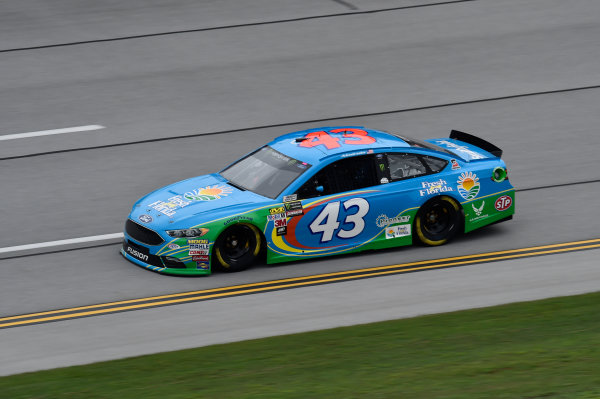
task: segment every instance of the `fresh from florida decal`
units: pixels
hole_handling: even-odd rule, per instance
[[[458,191],[461,196],[466,200],[470,200],[476,197],[480,191],[480,187],[479,178],[472,172],[463,172],[458,179]]]
[[[224,185],[214,185],[196,189],[187,192],[182,195],[178,195],[168,198],[167,202],[159,200],[147,205],[151,208],[168,216],[173,216],[176,212],[176,210],[183,208],[196,201],[210,201],[219,199],[232,193],[233,191],[231,187]]]

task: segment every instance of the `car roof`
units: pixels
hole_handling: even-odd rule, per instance
[[[322,127],[299,131],[283,135],[276,138],[267,144],[274,149],[286,155],[310,164],[315,165],[325,158],[335,155],[340,155],[346,153],[358,155],[363,152],[366,154],[379,149],[404,148],[411,148],[408,143],[395,135],[381,131],[365,128],[361,126],[336,126],[334,127]],[[322,132],[326,132],[331,136],[338,139],[336,143],[337,147],[328,149],[325,145],[316,145],[309,147],[301,146],[303,140],[296,140],[306,137],[309,133]],[[343,129],[350,133],[355,129],[363,130],[376,141],[368,144],[348,144],[358,139],[344,139],[343,134]],[[336,133],[331,132],[335,129]]]

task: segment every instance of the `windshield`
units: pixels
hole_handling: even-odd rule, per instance
[[[312,165],[297,160],[280,153],[269,146],[265,146],[223,170],[220,174],[232,184],[239,187],[273,199],[279,195],[283,190],[307,169]]]

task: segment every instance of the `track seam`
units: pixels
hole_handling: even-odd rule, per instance
[[[151,143],[174,140],[237,133],[249,131],[281,127],[292,126],[302,124],[333,121],[354,118],[358,118],[409,112],[479,103],[508,100],[511,99],[571,92],[599,89],[600,85],[592,85],[580,87],[519,94],[498,97],[470,100],[426,106],[378,112],[348,115],[335,117],[323,118],[301,121],[290,122],[218,131],[214,132],[200,133],[135,141],[69,149],[51,151],[0,158],[1,161],[73,152],[126,146]]]
[[[250,23],[237,24],[203,28],[190,29],[175,31],[144,34],[102,39],[89,40],[73,42],[44,45],[25,47],[4,49],[0,50],[0,53],[16,52],[61,47],[110,42],[130,40],[144,38],[165,36],[220,30],[267,25],[318,19],[332,18],[336,17],[345,16],[367,14],[371,14],[409,9],[470,2],[480,1],[478,0],[453,0],[440,2],[416,5],[396,7],[382,9],[358,11],[339,13],[311,16]],[[333,0],[339,4],[346,4],[346,2]],[[358,10],[358,8],[348,8]]]

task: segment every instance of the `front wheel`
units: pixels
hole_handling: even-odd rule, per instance
[[[425,203],[418,212],[415,219],[415,228],[416,234],[420,242],[426,245],[431,246],[443,245],[454,237],[460,229],[461,224],[461,213],[459,204],[452,198],[448,196],[442,196],[433,199]]]
[[[261,238],[260,233],[257,228],[251,225],[243,224],[237,224],[225,230],[216,240],[214,252],[219,268],[227,272],[235,272],[243,270],[250,266],[254,261],[260,252],[261,246]]]

